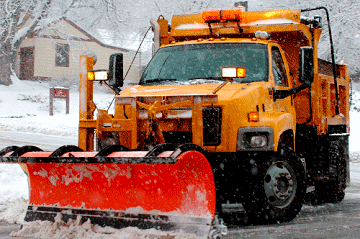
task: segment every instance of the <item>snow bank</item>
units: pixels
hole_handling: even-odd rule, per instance
[[[15,164],[0,164],[0,221],[5,221],[11,223],[22,223],[24,218],[29,198],[29,189],[26,175],[22,170],[19,165]]]
[[[26,209],[28,204],[29,196],[29,189],[26,175],[22,170],[19,165],[15,164],[0,164],[0,221],[5,221],[11,223],[22,223],[24,218]]]
[[[350,113],[350,132],[349,145],[350,153],[351,151],[354,155],[354,159],[352,160],[360,160],[359,153],[360,155],[360,123],[359,125],[360,119],[360,112],[352,111]]]
[[[13,77],[13,85],[7,87],[0,85],[0,130],[5,131],[16,131],[38,133],[52,135],[77,137],[78,131],[79,109],[79,94],[76,88],[70,90],[70,113],[65,115],[66,103],[64,99],[54,99],[54,116],[49,116],[49,84],[39,82],[21,81]],[[107,109],[113,98],[113,94],[102,91],[94,93],[94,101],[98,108]],[[111,107],[110,112],[115,108]]]

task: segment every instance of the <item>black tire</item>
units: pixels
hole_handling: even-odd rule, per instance
[[[106,138],[104,139],[97,139],[97,150],[99,150],[99,151],[109,146],[114,145],[119,145],[120,143],[119,138],[119,134],[116,132],[103,132]]]
[[[329,147],[329,180],[317,182],[315,182],[315,204],[332,203],[339,203],[344,199],[345,195],[345,191],[347,178],[348,174],[347,169],[347,159],[348,155],[347,148],[347,142],[341,139],[330,140]]]
[[[263,154],[264,157],[260,157],[256,159],[252,160],[252,167],[247,174],[247,189],[245,193],[243,205],[252,223],[274,223],[291,221],[300,211],[302,207],[306,191],[305,172],[303,164],[291,148],[285,146],[281,146],[278,151],[270,156]]]

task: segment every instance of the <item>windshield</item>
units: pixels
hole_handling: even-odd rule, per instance
[[[140,81],[140,85],[177,84],[196,84],[217,83],[213,81],[223,81],[220,70],[224,67],[237,67],[246,68],[246,78],[235,78],[234,81],[243,82],[267,81],[268,71],[268,58],[267,45],[263,44],[247,43],[210,43],[206,44],[183,45],[161,48],[150,62]]]

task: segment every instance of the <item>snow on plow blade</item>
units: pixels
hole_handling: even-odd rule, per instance
[[[215,186],[211,168],[205,156],[198,151],[192,150],[183,152],[180,147],[175,150],[159,152],[155,150],[149,152],[143,151],[122,151],[122,146],[113,146],[99,152],[84,152],[76,146],[64,146],[53,152],[45,152],[34,146],[8,147],[0,152],[0,162],[19,163],[26,165],[30,183],[30,199],[25,221],[44,220],[54,221],[55,216],[60,213],[64,221],[81,216],[83,221],[90,219],[92,223],[119,228],[134,226],[142,229],[155,228],[161,230],[176,230],[181,229],[186,232],[194,233],[203,236],[209,233],[215,214]]]

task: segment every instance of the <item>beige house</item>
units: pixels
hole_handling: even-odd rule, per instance
[[[46,80],[60,78],[67,78],[77,81],[79,73],[79,56],[87,52],[91,51],[95,53],[97,57],[97,61],[93,69],[108,69],[109,56],[114,53],[123,53],[124,65],[124,77],[136,52],[126,49],[107,45],[98,40],[69,20],[63,18],[47,28],[38,31],[28,37],[22,42],[15,69],[20,79],[25,80]],[[126,79],[127,83],[137,83],[140,77],[141,71],[139,64],[140,60],[136,59]]]

